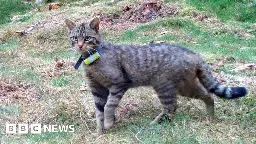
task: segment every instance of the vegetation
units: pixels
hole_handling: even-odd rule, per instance
[[[255,16],[256,10],[256,1],[254,0],[185,0],[186,4],[192,6],[201,11],[207,11],[205,12],[216,14],[217,17],[223,21],[227,21],[232,20],[244,22],[249,22],[253,23],[256,22],[256,14]],[[177,0],[164,0],[167,2],[180,2]]]
[[[11,21],[10,18],[12,18],[12,16],[19,14],[23,14],[28,11],[31,7],[30,5],[26,5],[21,3],[23,1],[21,0],[7,0],[9,1],[4,0],[0,0],[1,5],[0,6],[0,24],[2,24],[7,23]]]
[[[183,1],[171,0],[164,0],[164,4],[178,5],[179,14],[156,19],[146,23],[138,23],[126,21],[126,23],[115,23],[108,25],[103,21],[100,29],[108,41],[121,44],[146,44],[153,41],[158,42],[162,41],[187,47],[192,50],[201,54],[213,67],[215,76],[226,85],[245,85],[249,91],[248,97],[234,100],[225,100],[215,97],[216,103],[215,113],[216,117],[211,120],[207,118],[204,105],[201,101],[179,97],[178,108],[172,121],[164,120],[161,124],[150,127],[148,125],[160,111],[161,108],[155,93],[151,88],[143,88],[129,90],[125,95],[120,105],[121,108],[127,103],[138,103],[139,107],[129,118],[125,118],[106,134],[97,138],[92,137],[96,124],[93,116],[94,108],[93,100],[89,91],[79,91],[87,82],[83,77],[82,69],[75,71],[73,67],[79,56],[70,47],[67,37],[68,32],[64,24],[65,18],[81,21],[87,20],[94,13],[99,12],[109,14],[120,10],[127,5],[139,4],[138,0],[123,0],[113,3],[109,1],[96,0],[91,3],[86,0],[72,2],[68,5],[64,5],[57,9],[50,11],[39,12],[35,10],[30,11],[29,19],[16,23],[8,23],[9,18],[17,14],[26,15],[30,7],[19,9],[13,1],[1,1],[1,12],[7,13],[0,17],[0,137],[1,143],[108,143],[185,143],[189,144],[206,143],[256,143],[256,98],[256,78],[255,67],[247,67],[241,70],[234,70],[238,67],[256,62],[256,43],[255,8],[253,1],[241,0],[233,1],[187,0]],[[13,135],[5,135],[5,123],[38,123],[44,124],[75,125],[75,133],[52,133]],[[27,36],[23,37],[13,32],[26,28],[38,21],[43,22],[44,26],[35,28]],[[206,19],[199,19],[195,14],[202,16],[207,15]],[[7,8],[12,2],[17,9]],[[63,66],[58,66],[57,62],[64,62]]]

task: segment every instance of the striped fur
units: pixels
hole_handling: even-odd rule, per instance
[[[99,19],[95,18],[91,23],[83,23],[77,26],[70,21],[66,21],[67,25],[70,30],[69,37],[72,45],[76,47],[79,40],[83,40],[84,47],[80,48],[76,48],[81,55],[86,55],[88,49],[97,47],[101,42],[103,46],[101,53],[102,54],[101,58],[85,68],[86,75],[95,101],[97,125],[97,133],[101,134],[104,129],[108,129],[112,127],[114,123],[114,112],[125,92],[130,88],[141,86],[152,86],[157,93],[164,110],[158,115],[152,123],[156,123],[165,115],[172,116],[177,106],[177,94],[192,98],[201,99],[206,104],[206,108],[209,115],[214,115],[214,101],[210,93],[213,93],[222,98],[230,99],[245,96],[247,90],[243,87],[226,87],[220,84],[212,75],[211,70],[205,61],[197,54],[185,48],[178,46],[161,43],[162,44],[151,44],[142,46],[126,45],[115,45],[108,42],[104,41],[98,31]],[[91,38],[89,42],[85,37],[88,36]]]
[[[222,98],[228,99],[232,99],[241,97],[246,95],[247,94],[247,90],[243,87],[227,87],[225,86],[220,84],[213,76],[211,72],[211,70],[208,65],[204,62],[203,61],[198,70],[197,71],[197,75],[200,81],[209,92],[213,93],[218,96]]]

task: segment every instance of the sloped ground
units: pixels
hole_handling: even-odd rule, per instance
[[[27,14],[31,18],[26,22],[5,24],[0,30],[0,38],[1,42],[0,49],[0,118],[1,142],[8,143],[137,143],[255,143],[256,121],[256,107],[255,102],[256,88],[255,65],[256,45],[254,29],[256,28],[254,24],[233,21],[224,23],[208,13],[201,12],[181,2],[177,3],[172,3],[136,1],[119,1],[115,3],[100,1],[91,5],[84,4],[84,1],[73,3],[69,6],[65,5],[50,11],[38,12],[34,10]],[[86,83],[81,70],[75,71],[72,66],[79,56],[70,48],[67,38],[67,30],[64,24],[65,17],[77,22],[89,21],[93,16],[99,16],[102,21],[101,26],[105,39],[116,43],[135,44],[144,44],[161,41],[183,45],[201,54],[213,67],[215,76],[224,84],[231,85],[245,85],[250,92],[246,98],[229,101],[216,98],[216,118],[212,120],[207,119],[204,106],[201,101],[179,98],[179,107],[172,122],[165,121],[160,125],[148,128],[149,122],[159,113],[161,108],[156,95],[151,88],[141,88],[129,90],[125,95],[117,112],[120,117],[120,122],[107,134],[95,139],[91,134],[95,129],[94,106],[90,92],[85,90]],[[28,123],[57,124],[62,125],[75,124],[75,133],[44,133],[40,135],[6,135],[4,126],[6,122],[13,123],[24,122]],[[24,29],[38,21],[42,23],[27,35],[22,37],[16,34],[15,31]]]
[[[99,14],[103,20],[116,23],[117,22],[127,22],[127,21],[143,23],[151,21],[157,18],[158,17],[165,17],[178,14],[178,6],[176,5],[167,5],[160,2],[152,1],[146,1],[141,3],[132,5],[127,5],[122,8],[122,10],[121,14],[116,13],[112,14],[107,14],[101,13]]]

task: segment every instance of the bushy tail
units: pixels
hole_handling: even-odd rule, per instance
[[[213,93],[218,96],[222,98],[229,99],[233,99],[241,97],[246,96],[247,92],[246,88],[244,87],[227,87],[223,85],[220,84],[213,76],[211,70],[207,64],[205,63],[201,65],[199,69],[198,67],[197,73],[197,76],[202,84],[209,92]]]

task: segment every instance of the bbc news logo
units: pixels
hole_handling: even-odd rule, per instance
[[[17,134],[15,133],[22,134],[26,134],[30,133],[35,134],[39,134],[47,132],[74,132],[74,125],[51,125],[33,124],[6,124],[6,134]]]

